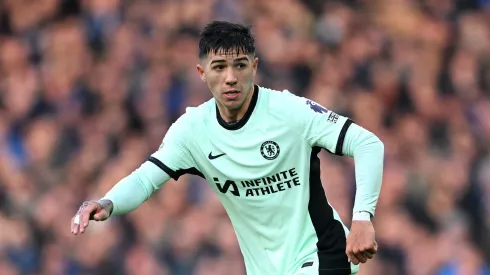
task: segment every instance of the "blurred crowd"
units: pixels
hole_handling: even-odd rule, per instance
[[[343,0],[2,0],[0,4],[0,275],[204,275],[244,274],[244,267],[234,231],[217,197],[202,180],[194,176],[181,177],[178,182],[170,181],[134,212],[91,225],[85,235],[73,236],[70,232],[70,220],[83,200],[101,198],[112,186],[139,166],[160,144],[170,124],[184,112],[186,106],[195,106],[210,98],[210,93],[197,75],[197,39],[200,29],[213,18],[252,24],[259,60],[258,84],[308,97],[354,121],[378,135],[385,142],[386,158],[383,187],[374,222],[380,249],[376,258],[361,267],[360,275],[490,275],[490,65],[490,0]],[[355,188],[354,165],[352,158],[332,156],[322,152],[322,177],[327,196],[346,224],[350,223]]]

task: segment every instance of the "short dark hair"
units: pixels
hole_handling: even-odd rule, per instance
[[[217,54],[220,50],[227,54],[230,53],[234,53],[255,54],[255,41],[250,26],[245,26],[241,24],[224,21],[213,21],[206,25],[200,34],[199,41],[199,58],[204,58],[210,53]]]

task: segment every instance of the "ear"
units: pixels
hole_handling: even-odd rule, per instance
[[[196,67],[200,77],[203,82],[206,82],[206,78],[205,74],[204,69],[199,63]]]
[[[257,71],[259,59],[256,57],[255,57],[253,61],[253,75],[255,76]]]

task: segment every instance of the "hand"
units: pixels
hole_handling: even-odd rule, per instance
[[[76,214],[71,221],[71,232],[76,236],[79,232],[84,233],[86,228],[89,224],[89,220],[103,221],[109,218],[113,208],[113,203],[109,200],[103,200],[97,201],[91,200],[93,201],[85,201],[80,207]]]
[[[353,221],[350,232],[347,238],[346,249],[346,254],[348,257],[349,262],[351,262],[355,265],[358,265],[360,263],[366,263],[368,259],[372,259],[376,253],[378,248],[375,238],[375,233],[373,225],[370,221]]]

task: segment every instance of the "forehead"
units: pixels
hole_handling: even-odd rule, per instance
[[[244,51],[234,49],[226,50],[221,49],[217,51],[212,51],[208,53],[207,57],[207,61],[210,62],[214,61],[221,60],[228,62],[232,62],[237,59],[241,59],[245,58],[250,59],[250,55],[243,52]]]

